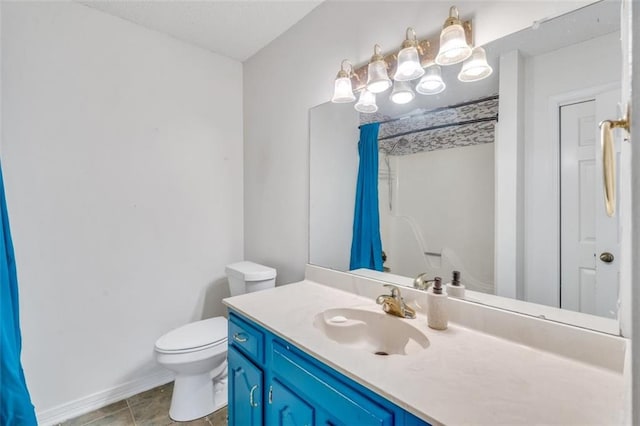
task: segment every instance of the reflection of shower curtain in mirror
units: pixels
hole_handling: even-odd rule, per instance
[[[382,251],[380,233],[378,198],[378,135],[379,123],[372,123],[361,126],[360,139],[358,146],[359,154],[359,165],[356,192],[350,265],[350,269],[366,268],[381,271],[383,270],[382,261]]]
[[[17,280],[12,242],[10,232],[2,177],[0,169],[0,217],[2,221],[0,228],[0,315],[0,365],[0,425],[13,425],[28,426],[37,424],[33,406],[31,402],[20,360],[21,346],[21,336],[19,323]]]

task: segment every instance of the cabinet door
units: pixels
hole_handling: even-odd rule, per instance
[[[316,419],[319,425],[326,425],[391,426],[395,424],[393,410],[388,409],[372,400],[338,380],[331,374],[315,366],[309,358],[292,350],[287,346],[274,341],[272,353],[271,366],[273,373],[283,381],[291,389],[303,398],[318,411]]]
[[[269,389],[268,398],[268,404],[266,413],[267,424],[271,425],[286,426],[313,426],[314,410],[303,400],[291,391],[276,379],[274,379]]]
[[[262,411],[263,375],[262,371],[246,358],[239,351],[230,345],[228,351],[228,376],[229,396],[228,405],[229,425],[234,426],[259,426],[263,425]]]

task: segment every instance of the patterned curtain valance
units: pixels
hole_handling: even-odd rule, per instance
[[[379,139],[379,150],[390,155],[405,155],[415,153],[495,142],[495,127],[498,117],[498,95],[493,96],[433,110],[416,113],[400,119],[386,117],[381,114],[360,114],[361,123],[376,121],[380,122]]]

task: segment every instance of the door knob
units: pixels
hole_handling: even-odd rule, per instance
[[[600,260],[606,263],[610,263],[614,260],[614,256],[612,253],[606,252],[604,252],[600,254]]]

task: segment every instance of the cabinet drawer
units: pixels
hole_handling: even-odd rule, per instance
[[[311,405],[333,413],[339,413],[339,422],[346,425],[373,426],[388,426],[393,425],[393,413],[331,376],[300,356],[296,354],[278,342],[274,342],[273,347],[272,368],[275,376],[287,382],[287,385],[300,394]]]
[[[229,315],[228,328],[229,332],[228,339],[228,343],[239,349],[249,357],[262,365],[264,361],[264,333],[236,316],[232,314]]]

